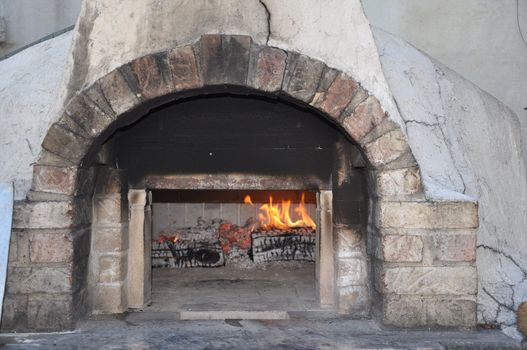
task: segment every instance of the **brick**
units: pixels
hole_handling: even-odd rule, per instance
[[[383,301],[383,316],[382,320],[383,324],[406,328],[422,326],[426,325],[426,320],[425,303],[423,299],[419,297],[395,296],[388,296]]]
[[[28,329],[27,318],[27,307],[28,299],[27,295],[9,295],[8,293],[3,301],[3,307],[1,323],[0,322],[2,331],[24,331]]]
[[[476,325],[476,310],[477,306],[474,300],[447,298],[449,299],[429,300],[425,303],[426,322],[428,326],[449,327],[453,327],[474,328]]]
[[[9,282],[7,285],[8,294],[19,294],[42,293],[63,293],[71,291],[71,272],[69,268],[65,267],[16,267],[14,268],[10,268],[8,273],[9,277]]]
[[[29,235],[30,243],[30,261],[34,263],[47,263],[68,262],[72,262],[73,248],[72,241],[69,234],[65,233],[40,233],[36,232]]]
[[[365,284],[367,277],[367,264],[365,260],[360,258],[353,258],[349,259],[345,258],[341,258],[337,260],[337,286],[361,285]]]
[[[99,256],[98,262],[99,266],[98,282],[103,283],[108,283],[121,282],[125,280],[127,269],[127,254],[112,254],[110,255],[103,255]]]
[[[418,168],[413,167],[411,168],[405,168],[401,169],[380,171],[376,172],[377,194],[380,196],[397,196],[412,195],[421,192],[422,190],[420,173]]]
[[[382,258],[388,262],[421,262],[423,258],[423,242],[421,237],[417,236],[410,236],[388,235],[382,237]]]
[[[342,287],[338,288],[338,310],[340,314],[349,314],[353,317],[364,317],[368,316],[370,311],[369,292],[367,287],[362,285],[355,286],[350,286]]]
[[[383,135],[377,139],[363,146],[367,159],[375,168],[386,165],[407,153],[410,153],[410,149],[405,136],[399,128]],[[408,164],[410,167],[414,163]]]
[[[100,85],[98,81],[90,86],[83,90],[83,94],[92,102],[96,105],[95,106],[109,116],[115,116],[115,112],[113,110],[111,106],[108,102]]]
[[[381,201],[379,204],[379,212],[377,216],[377,226],[391,228],[431,228],[478,228],[477,204],[472,202],[393,202]]]
[[[74,167],[59,167],[40,165],[36,164],[33,168],[33,180],[32,189],[36,191],[43,192],[70,195],[74,194],[75,190],[78,168]]]
[[[278,92],[281,88],[285,70],[287,54],[283,50],[267,47],[261,48],[259,47],[252,50],[247,85],[261,91],[272,92]]]
[[[412,295],[435,295],[439,294],[448,295],[462,295],[475,294],[477,290],[477,275],[475,267],[470,266],[450,267],[421,267],[402,267],[384,268],[381,287],[383,293],[390,293]]]
[[[346,225],[335,225],[334,229],[336,233],[337,241],[337,256],[340,258],[350,258],[355,257],[362,256],[361,245],[363,234],[362,230],[358,227],[350,227]]]
[[[80,93],[71,99],[65,110],[67,115],[78,124],[89,137],[94,138],[99,136],[114,120],[114,114],[108,115],[93,102],[82,93]]]
[[[185,46],[174,49],[168,52],[167,56],[169,65],[171,71],[173,87],[175,91],[179,91],[187,89],[195,89],[203,86],[199,72],[195,55],[192,46]]]
[[[347,110],[343,117],[342,123],[344,128],[355,141],[359,142],[386,118],[388,114],[384,111],[377,98],[373,96],[369,96],[352,111]]]
[[[445,234],[441,235],[434,235],[431,239],[431,249],[434,260],[445,262],[463,261],[468,262],[473,262],[476,258],[476,235],[474,234],[455,235],[449,234]]]
[[[9,243],[8,262],[10,263],[17,262],[18,258],[18,245],[17,243],[18,239],[16,231],[12,231]]]
[[[94,196],[93,202],[94,222],[99,226],[118,226],[123,221],[124,211],[122,207],[122,203],[121,194],[116,194],[112,195],[108,194],[103,196],[99,195]]]
[[[282,91],[294,98],[309,104],[312,101],[317,89],[321,75],[325,66],[323,62],[318,61],[297,53],[289,53],[287,59],[287,63],[282,87]]]
[[[73,329],[73,311],[71,297],[66,296],[48,295],[35,295],[29,297],[28,308],[28,325],[30,329],[40,331],[51,331]]]
[[[99,80],[100,88],[109,104],[116,115],[120,115],[136,107],[140,102],[138,98],[128,84],[119,70],[114,70]]]
[[[67,202],[26,202],[16,203],[13,215],[13,228],[68,228],[76,224],[73,213],[74,211],[72,200]]]
[[[111,194],[122,193],[124,185],[122,180],[120,171],[116,169],[108,167],[99,167],[97,170],[95,189],[96,195],[105,194]]]
[[[79,164],[84,157],[91,145],[90,141],[61,127],[55,123],[49,130],[43,142],[42,147],[48,151],[75,164]]]
[[[100,284],[95,287],[95,291],[93,301],[94,313],[104,314],[119,313],[123,312],[126,308],[126,300],[124,296],[124,286],[119,283],[115,283],[110,285],[106,284]]]
[[[352,78],[347,75],[342,73],[338,73],[334,80],[326,91],[317,92],[311,104],[334,119],[338,119],[353,97],[358,87],[358,85]]]
[[[128,246],[126,226],[122,227],[111,227],[103,228],[99,227],[95,228],[93,233],[94,245],[95,250],[100,253],[104,253],[119,252],[126,250]]]
[[[164,57],[157,55],[149,55],[137,59],[131,62],[129,65],[134,76],[141,96],[146,99],[150,99],[164,95],[170,92],[171,86],[166,82],[158,65],[158,60],[163,60]]]
[[[251,38],[247,36],[233,35],[205,35],[201,37],[200,46],[200,69],[204,85],[215,85],[228,84],[245,86],[247,79],[251,42]]]

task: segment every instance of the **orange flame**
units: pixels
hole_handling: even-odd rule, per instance
[[[248,195],[246,195],[244,199],[244,204],[248,204],[252,206],[254,206],[253,202],[252,201],[250,196]]]
[[[290,214],[291,204],[291,200],[283,200],[281,204],[274,204],[272,196],[269,196],[269,203],[265,204],[260,207],[261,213],[259,213],[259,222],[261,227],[267,230],[276,229],[285,230],[289,228],[308,227],[315,229],[316,225],[313,219],[309,215],[305,205],[305,196],[302,192],[300,204],[292,211],[297,215],[298,219],[294,221],[291,218]],[[253,205],[252,201],[249,195],[244,198],[244,203]]]

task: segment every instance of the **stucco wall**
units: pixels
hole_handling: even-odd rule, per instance
[[[524,136],[527,139],[527,63],[527,1],[523,0],[437,0],[433,1],[411,0],[362,0],[366,14],[373,25],[402,38],[459,73],[509,106],[519,116]],[[524,142],[524,154],[527,154],[527,142]]]
[[[410,145],[419,164],[429,178],[425,185],[438,185],[442,190],[438,194],[451,190],[476,198],[479,203],[480,226],[477,233],[477,263],[479,275],[478,318],[479,323],[501,323],[507,334],[520,338],[515,326],[515,311],[527,298],[527,236],[524,231],[527,226],[527,174],[522,156],[521,137],[518,118],[509,108],[438,62],[426,56],[405,42],[381,30],[375,30],[375,36],[381,56],[381,61],[392,92],[405,122]]]
[[[73,34],[69,32],[51,40],[36,45],[12,57],[0,62],[0,137],[0,181],[15,182],[15,199],[24,199],[31,184],[32,169],[31,164],[36,161],[41,150],[41,143],[49,127],[58,115],[54,110],[57,100],[57,95],[63,85],[63,75]]]
[[[5,42],[0,43],[0,57],[12,51],[36,41],[45,36],[72,25],[76,22],[80,8],[81,0],[0,0],[0,18],[5,19],[6,29],[6,33]]]

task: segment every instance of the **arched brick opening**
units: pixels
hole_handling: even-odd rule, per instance
[[[374,311],[384,323],[400,326],[471,326],[475,324],[475,309],[476,277],[470,239],[477,224],[477,204],[470,202],[434,202],[426,199],[423,192],[419,170],[401,127],[389,118],[378,101],[348,75],[304,55],[255,44],[246,36],[206,35],[194,44],[144,56],[124,65],[104,76],[74,96],[68,104],[60,120],[51,127],[44,140],[40,159],[34,166],[33,186],[29,199],[16,209],[14,226],[20,241],[24,240],[63,247],[63,254],[10,263],[7,297],[21,307],[3,317],[12,319],[17,315],[25,319],[22,325],[11,328],[50,329],[70,328],[75,318],[88,312],[86,277],[90,250],[91,196],[95,174],[83,163],[117,127],[133,122],[132,115],[143,116],[151,108],[185,97],[221,91],[235,92],[240,88],[249,89],[255,94],[286,99],[314,109],[338,126],[347,137],[358,145],[367,161],[370,172],[370,209],[367,236],[371,259],[370,284],[367,299],[373,294]],[[441,255],[441,249],[456,249],[457,241],[461,247],[459,256]],[[98,185],[110,187],[120,181],[116,178]],[[441,230],[446,238],[437,240],[429,237]],[[350,299],[360,299],[360,293],[350,293]],[[49,232],[60,228],[61,236]],[[459,237],[468,238],[465,243],[459,243]],[[35,307],[39,309],[39,316],[32,314]],[[103,188],[102,192],[111,192],[112,188]],[[8,321],[3,327],[14,323]]]

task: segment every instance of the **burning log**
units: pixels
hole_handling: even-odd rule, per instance
[[[308,233],[299,234],[292,230],[289,232],[280,232],[271,234],[268,232],[254,232],[252,235],[252,247],[253,261],[256,263],[263,263],[273,261],[288,261],[292,260],[315,261],[315,231],[310,229]]]
[[[174,242],[168,241],[167,244],[171,251],[174,261],[174,266],[177,268],[200,267],[214,267],[223,266],[225,263],[223,252],[219,242],[214,243],[195,241],[186,242],[178,241]]]

